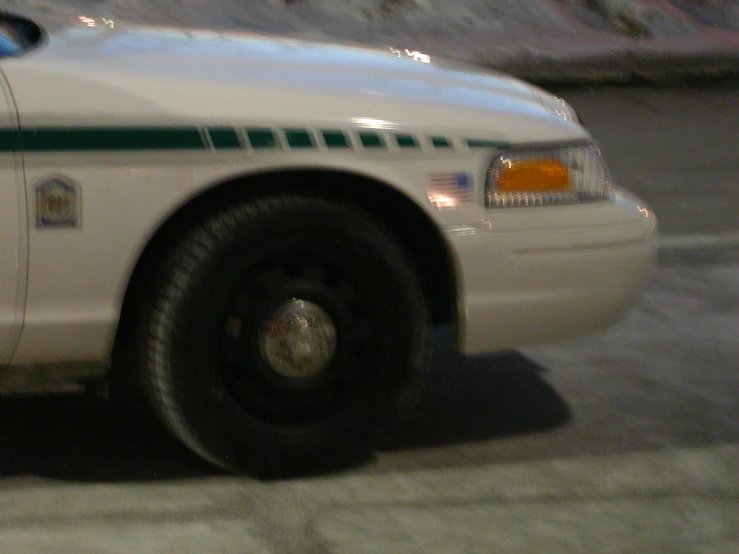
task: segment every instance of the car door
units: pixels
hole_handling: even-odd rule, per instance
[[[6,365],[11,358],[21,332],[25,298],[25,287],[27,260],[27,216],[18,120],[12,97],[4,77],[0,72],[0,365]]]

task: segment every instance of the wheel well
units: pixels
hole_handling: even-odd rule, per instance
[[[128,284],[124,298],[116,341],[128,341],[131,337],[137,307],[161,255],[169,248],[180,235],[214,210],[236,200],[293,192],[311,192],[354,203],[377,218],[394,233],[417,267],[426,293],[434,323],[446,322],[456,317],[456,287],[453,257],[441,233],[429,216],[412,200],[386,183],[352,173],[332,171],[304,171],[281,171],[236,178],[220,184],[189,201],[167,220],[154,235],[138,260]]]

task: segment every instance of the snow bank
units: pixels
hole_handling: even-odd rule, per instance
[[[336,40],[422,50],[428,53],[507,69],[558,65],[562,67],[573,61],[601,60],[609,71],[638,57],[656,59],[660,56],[691,56],[702,60],[739,57],[739,0],[216,0],[0,0],[0,7],[30,11],[39,10],[56,13],[100,16],[144,23],[252,30],[312,39]]]

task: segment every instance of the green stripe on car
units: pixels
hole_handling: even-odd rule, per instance
[[[453,145],[449,139],[445,137],[435,136],[430,137],[431,142],[435,148],[452,148]]]
[[[315,148],[311,134],[309,131],[302,129],[288,129],[284,131],[289,148]]]
[[[59,128],[37,128],[20,131],[23,149],[29,151],[68,151],[145,150],[202,149],[206,149],[208,146],[199,128],[173,128],[79,128],[75,129]]]
[[[249,128],[246,133],[251,147],[256,150],[277,148],[279,144],[275,133],[271,129],[265,128]]]
[[[435,149],[456,149],[455,143],[452,138],[439,135],[421,136],[409,133],[386,133],[369,130],[344,130],[332,128],[318,129],[297,127],[293,128],[248,127],[241,128],[222,126],[204,127],[123,127],[119,128],[91,127],[68,128],[54,127],[26,128],[19,132],[13,129],[0,129],[0,152],[10,152],[22,149],[31,152],[118,151],[155,150],[240,150],[248,148],[256,151],[286,148],[311,150],[324,147],[328,149],[355,149],[360,146],[365,150],[390,150],[388,139],[402,151],[421,148],[422,144],[429,144]],[[500,149],[511,147],[509,143],[488,139],[464,138],[461,142],[471,149],[491,148]]]
[[[507,143],[498,141],[483,139],[467,139],[467,144],[469,148],[491,148],[502,149],[509,148],[511,144]]]
[[[360,132],[359,135],[362,144],[365,149],[370,148],[386,148],[386,147],[382,138],[378,133],[374,132]]]
[[[350,148],[352,145],[342,130],[323,130],[322,134],[325,144],[327,148]]]
[[[208,128],[208,133],[210,137],[213,147],[217,149],[239,149],[244,148],[244,146],[239,138],[239,136],[235,129],[231,128]]]
[[[2,129],[0,132],[0,151],[5,152],[12,152],[17,151],[21,149],[20,139],[20,135],[16,130]]]
[[[395,138],[397,145],[401,148],[416,148],[420,145],[417,140],[413,135],[407,134],[396,134]]]

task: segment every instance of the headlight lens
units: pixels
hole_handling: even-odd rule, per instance
[[[609,198],[613,190],[613,182],[609,171],[596,145],[591,143],[548,147],[512,148],[503,151],[496,156],[489,167],[486,189],[486,204],[487,208],[535,206],[569,204],[601,200]]]

